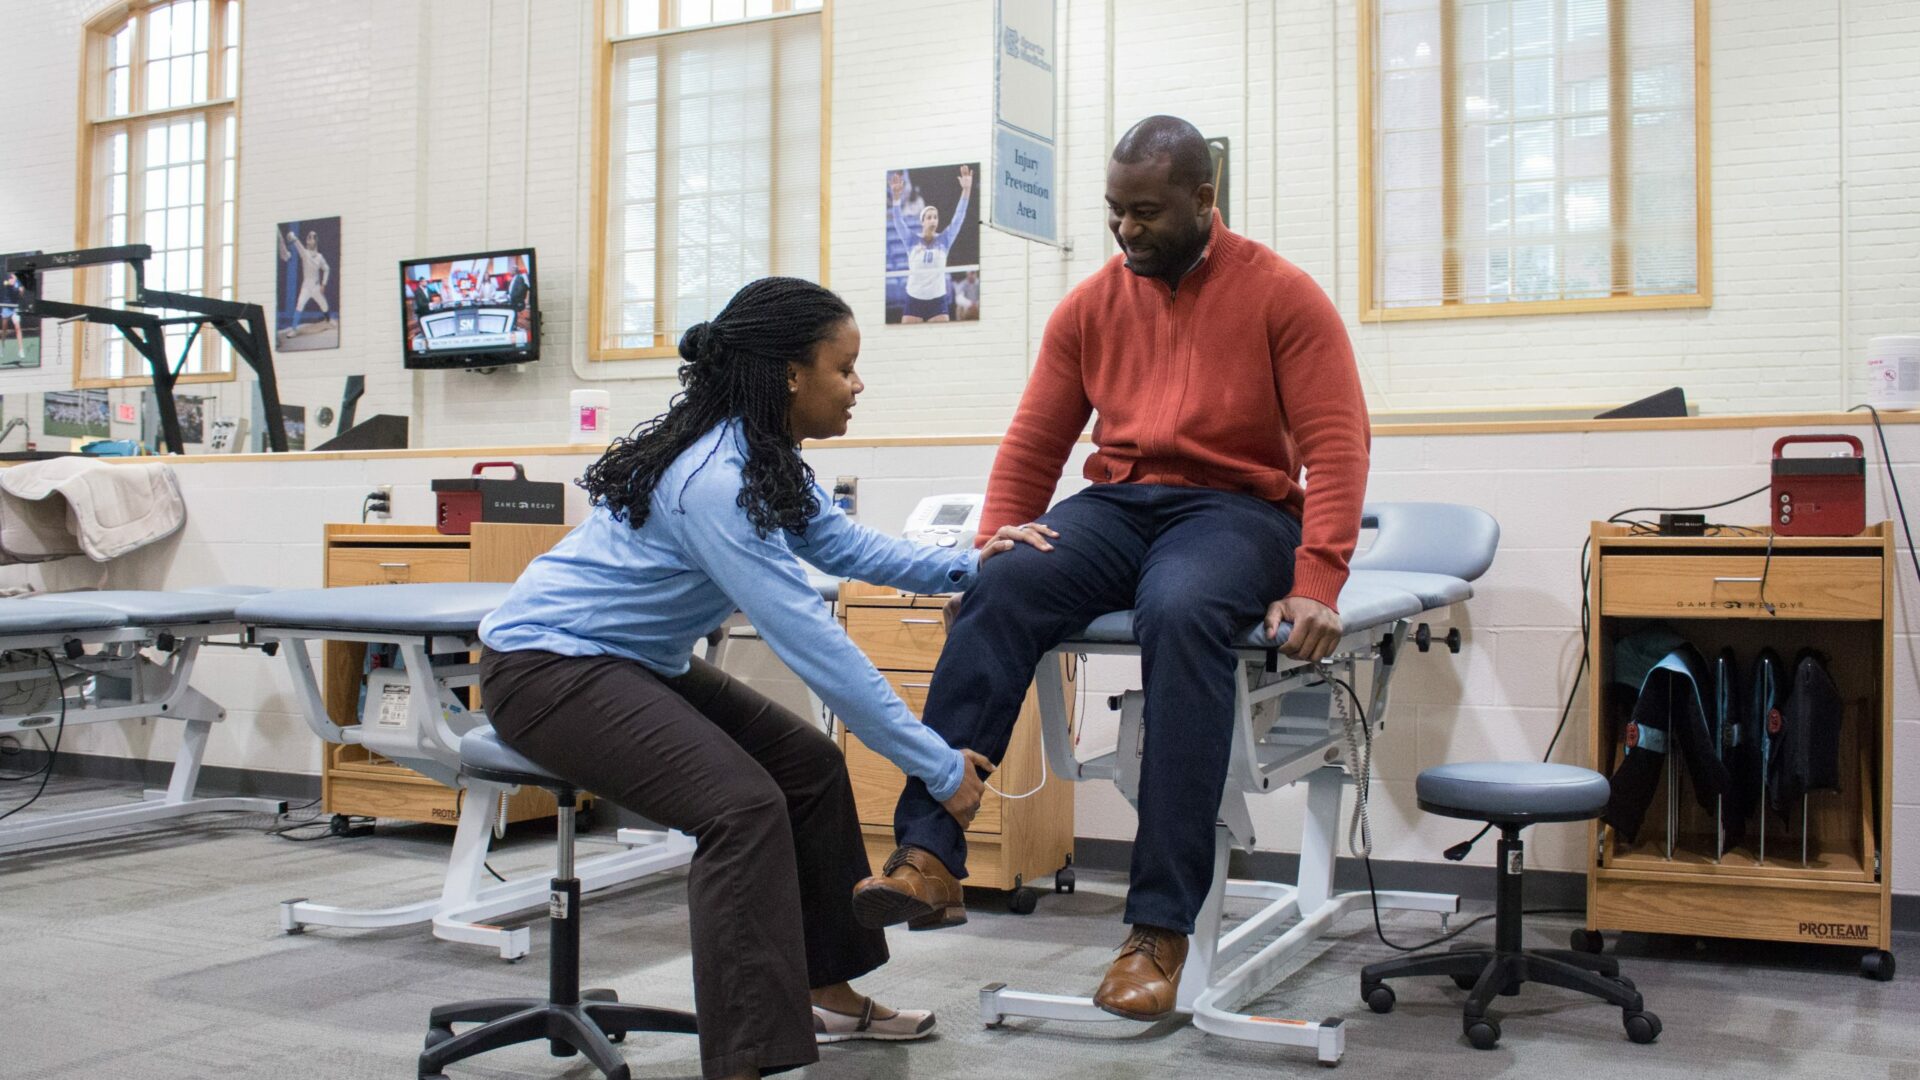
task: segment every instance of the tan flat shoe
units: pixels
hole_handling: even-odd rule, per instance
[[[875,1004],[871,998],[864,998],[861,1014],[857,1016],[845,1014],[812,1005],[817,1043],[829,1043],[860,1039],[891,1041],[908,1041],[922,1038],[931,1033],[935,1025],[935,1015],[929,1010],[897,1010],[892,1017],[880,1019],[875,1016]]]

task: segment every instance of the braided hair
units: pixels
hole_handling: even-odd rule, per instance
[[[841,322],[853,316],[847,304],[827,288],[798,278],[768,277],[751,282],[736,293],[712,320],[689,327],[679,341],[681,389],[665,411],[615,441],[577,482],[594,506],[605,506],[616,519],[638,530],[649,517],[651,494],[667,468],[684,450],[724,420],[737,422],[748,447],[738,502],[763,538],[777,527],[798,534],[820,510],[812,468],[800,457],[791,432],[788,364],[811,365],[816,345],[830,337]]]

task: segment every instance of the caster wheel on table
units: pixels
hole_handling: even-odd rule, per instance
[[[1662,1026],[1658,1016],[1650,1012],[1624,1012],[1623,1017],[1623,1025],[1630,1040],[1637,1044],[1648,1044],[1654,1042],[1661,1032]]]
[[[1600,931],[1580,929],[1575,929],[1570,935],[1569,943],[1572,950],[1598,955],[1603,951],[1605,944],[1604,936]]]
[[[1008,910],[1014,914],[1025,915],[1031,914],[1036,910],[1039,897],[1038,889],[1022,886],[1010,893],[1008,899]]]

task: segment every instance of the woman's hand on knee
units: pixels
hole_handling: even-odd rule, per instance
[[[1059,534],[1049,526],[1036,522],[1023,525],[1002,526],[981,548],[979,562],[984,565],[992,556],[1011,550],[1019,543],[1026,543],[1044,552],[1053,550],[1049,540],[1057,538]]]

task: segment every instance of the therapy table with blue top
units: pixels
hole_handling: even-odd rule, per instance
[[[1213,884],[1195,926],[1176,1006],[1204,1031],[1253,1041],[1312,1047],[1322,1065],[1338,1064],[1346,1046],[1343,1022],[1249,1015],[1236,1010],[1272,989],[1343,914],[1368,907],[1368,891],[1335,893],[1333,881],[1343,785],[1351,778],[1363,813],[1372,741],[1383,732],[1391,681],[1410,635],[1423,653],[1433,638],[1421,618],[1471,598],[1473,582],[1489,569],[1498,545],[1499,527],[1489,515],[1470,507],[1437,503],[1383,503],[1366,507],[1362,526],[1374,530],[1373,543],[1352,560],[1352,573],[1338,601],[1345,634],[1333,655],[1318,665],[1288,660],[1257,624],[1235,642],[1235,735],[1216,831]],[[1140,689],[1120,695],[1117,749],[1082,760],[1077,755],[1057,655],[1048,655],[1037,668],[1043,742],[1050,769],[1069,781],[1112,779],[1129,802],[1137,803],[1146,701]],[[1257,839],[1246,796],[1268,794],[1303,780],[1308,790],[1294,883],[1228,879],[1229,848],[1254,851]],[[1017,991],[995,982],[980,990],[982,1021],[991,1027],[1013,1017],[1106,1022],[1120,1020],[1085,998]],[[1055,653],[1139,655],[1131,611],[1104,615],[1057,647]],[[1445,916],[1458,910],[1457,895],[1382,890],[1377,894],[1381,909],[1425,910]],[[1356,668],[1372,667],[1364,729],[1354,703],[1335,679],[1357,689]],[[1255,900],[1259,909],[1227,930],[1225,907],[1228,900]],[[1461,642],[1456,628],[1443,640],[1456,653]],[[1285,641],[1292,627],[1282,624],[1277,641]]]
[[[501,797],[513,788],[460,773],[461,736],[486,724],[483,712],[462,706],[454,692],[478,682],[478,665],[464,660],[478,645],[479,622],[506,596],[510,583],[460,583],[372,585],[275,593],[241,605],[238,615],[260,639],[282,643],[304,719],[324,741],[361,746],[465,793],[441,894],[418,902],[378,909],[351,909],[292,899],[282,904],[282,928],[295,933],[311,925],[359,928],[398,926],[431,920],[437,938],[494,947],[509,961],[527,954],[531,946],[528,928],[494,926],[488,920],[545,904],[549,900],[546,876],[529,876],[482,887],[489,838],[499,821]],[[396,645],[404,668],[371,673],[360,724],[339,725],[330,717],[307,643],[327,640]],[[624,849],[577,863],[583,890],[603,888],[688,864],[695,846],[691,838],[679,833],[621,829],[617,835]],[[433,663],[448,654],[461,654],[461,663]]]
[[[109,590],[36,595],[0,601],[0,686],[7,688],[0,706],[0,735],[55,732],[78,725],[150,718],[183,720],[185,727],[167,789],[147,792],[144,801],[127,805],[23,817],[0,829],[0,852],[97,831],[212,811],[281,813],[285,802],[261,798],[202,798],[194,796],[212,724],[225,718],[225,709],[189,685],[199,651],[210,638],[244,635],[235,608],[247,598],[265,591],[241,586],[182,591]]]

